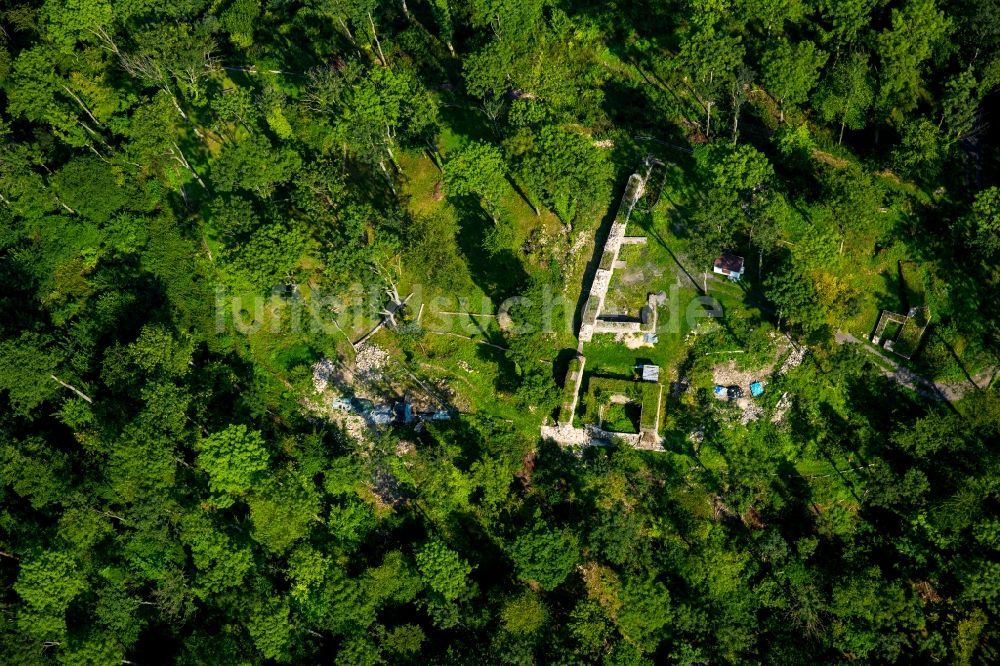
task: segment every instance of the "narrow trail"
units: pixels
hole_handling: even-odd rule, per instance
[[[931,400],[956,401],[962,399],[971,390],[980,390],[989,386],[1000,368],[992,367],[986,369],[964,382],[936,382],[925,378],[898,363],[849,333],[838,330],[835,335],[835,339],[838,344],[861,344],[866,351],[876,356],[889,365],[892,369],[883,369],[883,373],[891,380],[909,388],[918,394]]]

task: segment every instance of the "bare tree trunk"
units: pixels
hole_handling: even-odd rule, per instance
[[[107,159],[90,143],[88,146],[92,152],[96,154],[101,161],[107,164],[111,164],[111,162]]]
[[[202,227],[202,240],[205,250],[210,262],[214,263],[214,259],[209,245],[207,236],[203,224]]]
[[[443,172],[443,162],[440,153],[436,144],[432,138],[427,138],[426,141],[427,147],[432,161],[439,171]]]
[[[115,42],[113,41],[108,33],[102,26],[96,29],[88,29],[88,31],[95,35],[101,41],[106,44],[102,47],[120,57],[121,53]]]
[[[388,170],[385,165],[384,160],[379,160],[379,165],[381,169],[394,196],[398,196],[397,192],[394,186],[391,175],[389,174]]]
[[[340,326],[336,319],[336,312],[332,320],[333,324],[337,329],[344,337],[347,340],[355,354],[358,353],[353,341],[350,338],[343,330]]]
[[[184,112],[176,98],[174,94],[167,88],[163,86],[163,90],[167,93],[176,109],[183,119],[190,122],[188,115]]]
[[[397,306],[401,303],[400,298],[398,294],[398,290],[394,282],[390,281],[390,286],[386,289],[386,293],[390,298],[392,302],[393,306]]]
[[[398,162],[395,157],[394,153],[392,149],[392,139],[387,126],[386,131],[387,142],[385,147],[390,160],[393,164],[396,169],[400,171],[400,166]]]
[[[79,119],[77,119],[78,124],[84,128],[90,135],[99,140],[103,139],[100,134],[99,134],[85,122]]]
[[[184,156],[176,142],[173,142],[173,147],[176,152],[173,156],[175,160],[179,162],[196,180],[203,189],[208,190],[204,182],[191,166]]]
[[[383,309],[381,313],[384,319],[393,330],[399,327],[395,319],[395,313],[387,309]]]
[[[842,119],[838,141],[838,145],[842,145],[842,140],[846,123],[846,119],[848,115],[850,108],[851,96],[849,95],[845,103],[844,113],[843,111]]]
[[[52,379],[58,383],[65,388],[69,389],[87,402],[92,404],[92,399],[80,390],[73,386],[63,381],[53,374],[51,374]]]
[[[706,138],[710,138],[711,114],[711,110],[713,103],[710,101],[706,103],[707,109]]]
[[[74,93],[63,83],[62,87],[78,104],[85,112],[90,119],[99,127],[102,127],[101,123],[96,119],[88,108],[78,96]]]
[[[375,25],[370,12],[368,12],[367,15],[372,30],[373,36],[379,55],[381,63],[384,67],[388,67],[388,64],[386,60],[379,41]]]

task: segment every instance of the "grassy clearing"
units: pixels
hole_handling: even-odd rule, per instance
[[[457,409],[469,412],[482,411],[505,418],[530,431],[535,431],[542,416],[516,406],[511,397],[515,369],[505,356],[506,342],[495,317],[462,315],[457,313],[495,314],[505,297],[522,293],[532,275],[546,269],[545,250],[552,250],[552,241],[563,242],[561,222],[549,212],[537,213],[512,186],[501,202],[501,219],[509,221],[514,233],[508,249],[498,254],[489,254],[482,244],[493,223],[479,211],[453,206],[443,194],[440,170],[426,154],[404,153],[399,160],[404,175],[402,189],[408,210],[415,215],[443,215],[458,223],[458,243],[468,270],[467,290],[456,294],[427,282],[426,266],[404,264],[400,290],[401,294],[420,286],[426,307],[420,322],[425,332],[417,339],[401,342],[387,335],[377,340],[403,359],[416,374],[445,388]],[[576,347],[571,322],[579,287],[577,281],[568,281],[562,296],[567,303],[553,315],[551,344],[539,349],[539,359],[551,363],[560,349]],[[444,131],[439,146],[443,155],[459,147],[470,138],[481,138],[477,128],[461,127]],[[411,313],[419,313],[420,303],[411,302]],[[552,285],[554,298],[559,298],[558,285]]]
[[[664,261],[662,248],[648,245],[626,245],[622,247],[619,256],[619,261],[625,263],[625,268],[617,268],[613,274],[605,303],[605,313],[637,316],[641,307],[646,304],[648,292],[666,291],[675,281],[673,273]]]
[[[640,406],[634,403],[612,403],[605,408],[603,416],[604,418],[604,428],[612,432],[633,433],[638,433],[638,423],[641,410]]]
[[[443,191],[442,172],[432,160],[426,155],[407,151],[400,154],[398,160],[402,173],[402,186],[400,191],[404,198],[408,209],[415,215],[439,214],[444,212],[445,206]]]

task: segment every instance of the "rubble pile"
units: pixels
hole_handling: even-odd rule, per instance
[[[354,373],[355,377],[363,381],[374,381],[381,379],[382,372],[390,358],[389,354],[384,349],[372,344],[365,344],[358,347],[355,359],[355,368]]]
[[[312,377],[314,389],[316,393],[322,393],[328,388],[331,377],[334,373],[336,368],[335,362],[331,359],[323,357],[313,365],[312,369],[313,373]]]

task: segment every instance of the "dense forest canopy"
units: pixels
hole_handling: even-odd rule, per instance
[[[1000,389],[990,386],[1000,359],[1000,2],[996,0],[398,0],[9,0],[0,4],[0,654],[3,664],[492,663],[989,663],[1000,659]],[[606,307],[637,312],[651,290],[667,293],[656,340],[633,352],[604,336],[584,348],[574,334],[628,175],[655,162],[663,176],[633,210],[620,270]],[[645,356],[662,368],[663,410],[655,415],[663,452],[625,446],[570,448],[542,436],[578,370],[582,395],[567,417],[637,428],[634,397],[615,403],[603,390]],[[711,391],[723,367],[742,373],[771,372],[754,414],[742,419]],[[883,333],[898,349],[867,344],[883,312],[924,312],[931,318],[905,355],[898,321]],[[712,275],[712,261],[727,250],[747,261],[739,284]],[[405,405],[405,416],[380,416],[383,402]]]

